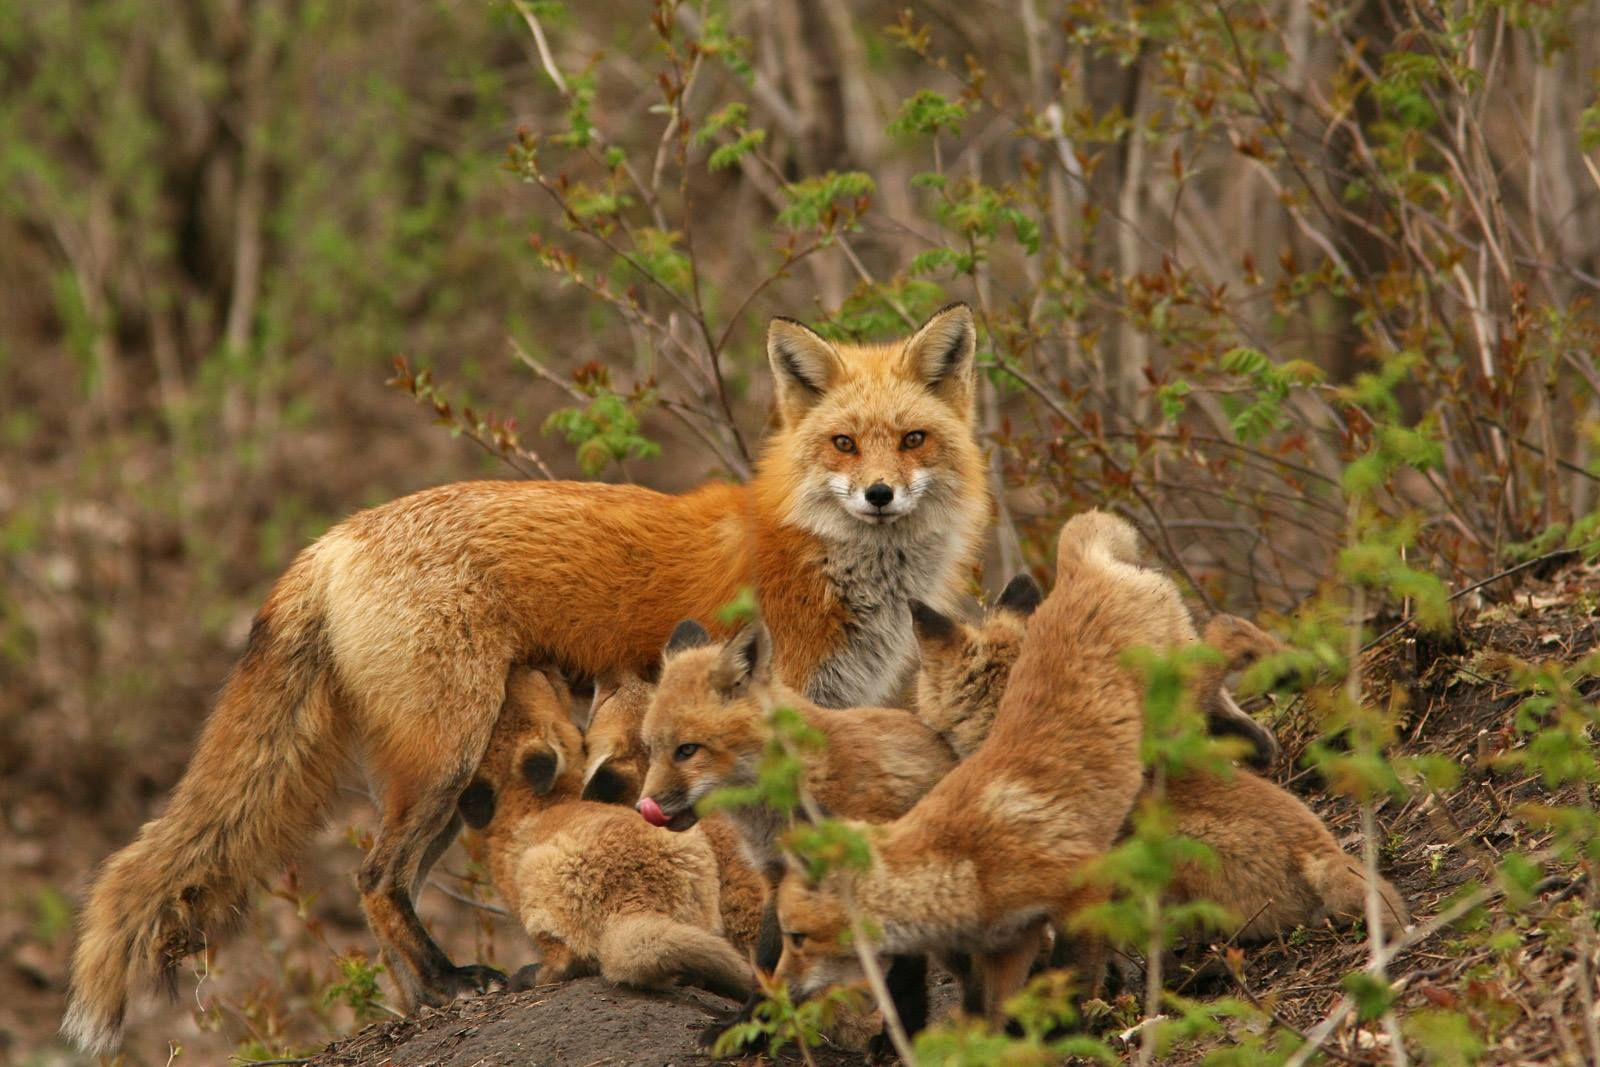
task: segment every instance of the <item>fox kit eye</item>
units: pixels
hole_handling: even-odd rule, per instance
[[[856,444],[853,438],[847,435],[837,435],[832,438],[832,442],[834,446],[839,452],[848,454],[856,452]]]
[[[802,948],[805,944],[808,936],[802,932],[790,932],[786,935],[796,949]]]
[[[685,743],[679,745],[674,752],[674,761],[681,762],[688,760],[699,750],[701,746],[695,743]]]
[[[902,439],[901,450],[912,450],[921,446],[924,442],[926,438],[926,431],[917,430],[906,433]]]

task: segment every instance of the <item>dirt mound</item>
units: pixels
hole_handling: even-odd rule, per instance
[[[458,1000],[444,1009],[424,1009],[408,1018],[371,1026],[352,1037],[332,1044],[310,1062],[317,1067],[361,1067],[386,1063],[397,1067],[520,1067],[586,1065],[617,1067],[706,1064],[712,1062],[697,1045],[697,1035],[704,1026],[731,1008],[730,1003],[698,990],[647,993],[616,987],[596,977],[512,994],[494,994]]]

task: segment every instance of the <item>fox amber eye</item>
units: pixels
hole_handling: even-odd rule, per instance
[[[832,438],[832,442],[834,446],[839,452],[848,454],[856,451],[856,444],[853,438],[847,435],[837,435]]]
[[[924,431],[917,430],[906,433],[903,438],[901,444],[902,450],[912,450],[918,448],[924,443],[926,436]]]
[[[686,743],[678,746],[674,752],[674,761],[681,762],[688,760],[699,750],[701,746],[695,743]]]

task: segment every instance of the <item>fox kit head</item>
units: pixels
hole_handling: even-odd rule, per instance
[[[801,870],[791,864],[778,888],[777,912],[782,941],[782,954],[774,976],[786,983],[792,996],[798,1001],[831,987],[857,985],[866,981],[859,959],[850,942],[851,933],[848,915],[839,896],[828,887],[833,878],[845,876],[840,872],[829,876],[822,887],[812,887]]]
[[[521,665],[513,667],[508,678],[505,702],[476,775],[458,800],[463,821],[478,830],[488,826],[498,813],[504,818],[520,813],[542,810],[560,799],[575,797],[581,785],[584,749],[582,736],[570,720],[570,694],[560,679],[544,671]]]
[[[982,466],[973,431],[976,335],[970,308],[958,303],[935,314],[908,339],[887,345],[865,346],[831,343],[797,321],[775,318],[768,329],[768,353],[776,383],[780,426],[764,459],[785,485],[790,521],[823,537],[850,538],[864,525],[885,527],[919,515],[924,522],[951,523],[984,506]]]
[[[919,645],[920,659],[916,688],[916,703],[918,716],[941,736],[959,758],[967,758],[987,736],[1006,683],[1026,635],[1028,620],[1044,596],[1033,578],[1023,574],[1011,579],[979,626],[959,622],[918,601],[911,601],[912,621]]]
[[[638,808],[649,822],[675,830],[685,830],[697,823],[696,803],[718,787],[754,783],[767,732],[759,693],[772,679],[772,642],[766,627],[759,622],[746,625],[724,644],[714,644],[703,626],[687,620],[676,627],[666,647],[660,680],[645,716],[642,735],[649,763]]]
[[[654,691],[653,687],[631,672],[597,684],[585,738],[588,759],[585,771],[582,799],[633,806],[640,797],[648,761],[641,733],[644,718]]]

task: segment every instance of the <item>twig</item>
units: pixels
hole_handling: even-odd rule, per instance
[[[1275,1010],[1262,1002],[1251,988],[1246,984],[1242,971],[1230,961],[1224,960],[1224,965],[1235,984],[1248,1001],[1258,1010],[1269,1016],[1276,1025],[1296,1035],[1304,1042],[1308,1040],[1307,1035]],[[1376,1067],[1381,1061],[1359,1056],[1330,1048],[1326,1048],[1321,1050],[1344,1062],[1370,1067]]]
[[[508,911],[498,906],[474,899],[466,895],[453,890],[444,884],[431,878],[427,880],[427,885],[450,898],[501,918],[510,920],[512,916]]]
[[[1564,557],[1570,558],[1578,556],[1577,550],[1564,548],[1555,550],[1523,562],[1503,571],[1485,578],[1451,594],[1447,602],[1452,602],[1485,586],[1542,563]],[[1383,643],[1396,634],[1413,625],[1416,621],[1416,616],[1401,621],[1360,648],[1360,652],[1364,653]]]

